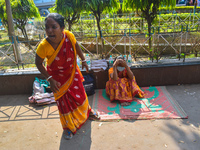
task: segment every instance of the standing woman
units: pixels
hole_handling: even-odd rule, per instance
[[[99,120],[99,116],[92,110],[89,104],[87,95],[86,94],[82,83],[84,79],[76,61],[77,55],[78,54],[82,61],[82,68],[86,67],[88,73],[88,67],[81,49],[74,36],[70,31],[64,30],[64,17],[57,13],[50,13],[45,19],[45,27],[47,38],[43,39],[39,45],[36,52],[36,57],[35,62],[38,69],[41,73],[50,83],[51,90],[54,92],[54,96],[59,110],[60,119],[64,132],[64,137],[67,139],[71,139],[76,132],[86,121],[90,117],[95,120]],[[43,64],[44,58],[47,58],[47,69]]]

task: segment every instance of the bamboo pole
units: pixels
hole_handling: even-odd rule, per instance
[[[22,64],[22,60],[21,55],[19,50],[18,45],[15,34],[14,29],[13,20],[11,7],[10,2],[10,0],[5,0],[6,4],[6,10],[8,22],[9,30],[8,28],[10,35],[8,36],[13,37],[12,40],[13,43],[14,41],[14,47],[13,49],[15,55],[16,53],[16,58],[15,58],[17,63],[20,64]]]

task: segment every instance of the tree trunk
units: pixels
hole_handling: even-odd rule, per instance
[[[24,27],[22,28],[24,35],[26,41],[27,41],[29,48],[30,49],[32,49],[32,47],[28,38],[28,36],[25,28]]]
[[[17,26],[21,31],[25,40],[25,46],[26,44],[27,46],[26,41],[28,44],[30,50],[32,48],[29,41],[28,36],[26,32],[26,30],[23,25],[17,25]]]
[[[97,25],[99,32],[99,34],[101,42],[101,50],[102,60],[104,58],[103,54],[104,50],[104,41],[102,37],[102,33],[100,25],[100,15],[99,17],[95,15],[97,21]]]
[[[152,48],[152,44],[151,41],[152,43],[151,36],[151,22],[150,18],[147,19],[148,27],[148,32],[149,42],[148,40],[149,44],[149,56],[151,60],[151,57],[153,62],[153,55],[152,57],[153,51],[151,48]]]
[[[70,22],[68,22],[68,30],[71,31],[72,25],[72,23]]]
[[[140,15],[138,13],[138,8],[136,8],[135,15],[134,17],[139,17]]]
[[[10,35],[8,36],[13,36],[14,45],[13,49],[14,55],[17,57],[15,57],[17,64],[21,64],[22,62],[21,54],[18,48],[18,46],[15,35],[13,21],[12,12],[10,2],[9,0],[5,0],[6,4],[6,11],[8,20],[9,30]]]

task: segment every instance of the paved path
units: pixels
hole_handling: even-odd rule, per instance
[[[55,104],[46,106],[34,107],[36,106],[29,106],[28,97],[30,95],[10,95],[0,96],[0,150],[28,150],[26,149],[34,150],[119,150],[117,149],[126,150],[167,150],[199,150],[200,146],[200,110],[199,112],[200,104],[200,84],[195,85],[185,85],[167,86],[167,90],[178,102],[188,115],[189,119],[172,119],[164,120],[166,119],[156,120],[132,120],[130,121],[122,120],[118,122],[105,122],[87,121],[77,133],[72,140],[68,141],[63,138],[63,134],[56,106]],[[92,104],[92,95],[88,98]]]

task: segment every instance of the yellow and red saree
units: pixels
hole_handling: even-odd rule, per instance
[[[115,100],[119,101],[120,103],[127,102],[131,102],[133,101],[133,97],[136,96],[140,97],[140,98],[144,97],[144,92],[140,89],[135,80],[135,76],[132,80],[128,79],[127,71],[126,69],[122,70],[124,71],[118,72],[118,79],[116,81],[111,78],[110,75],[112,72],[113,74],[113,68],[110,68],[109,71],[109,81],[106,82],[106,93],[110,98],[110,100],[111,102]]]
[[[68,31],[64,31],[64,36],[61,42],[56,50],[48,60],[47,63],[47,70],[50,76],[51,75],[59,84],[59,92],[55,93],[54,94],[55,100],[56,100],[59,111],[61,123],[64,130],[69,130],[73,132],[75,134],[77,130],[78,129],[83,125],[88,118],[91,110],[86,93],[85,92],[82,82],[84,80],[79,68],[77,65],[76,58],[77,57],[76,53],[75,42],[73,34]]]

